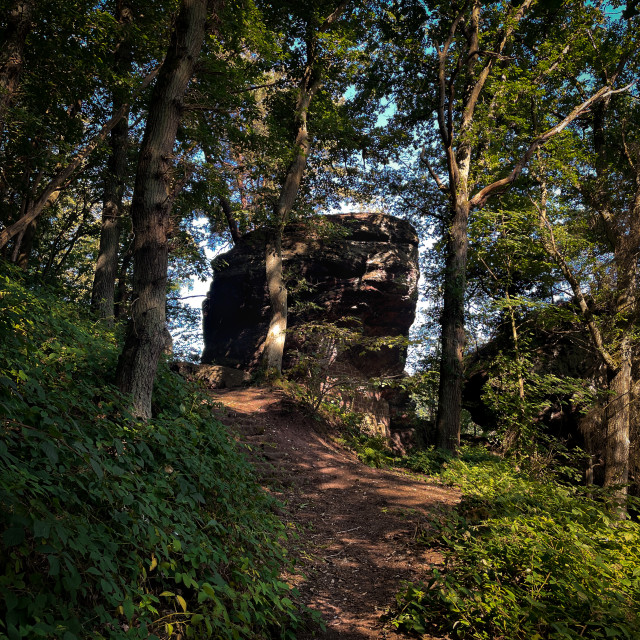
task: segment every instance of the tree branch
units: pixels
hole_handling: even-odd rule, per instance
[[[507,17],[507,26],[504,31],[502,38],[498,45],[497,50],[490,55],[488,61],[482,69],[468,99],[464,109],[461,129],[466,129],[472,121],[479,97],[486,81],[496,61],[502,54],[502,52],[513,33],[517,25],[531,5],[534,0],[525,0],[518,8],[512,17]],[[483,53],[487,55],[488,51]]]
[[[565,119],[539,136],[532,142],[527,150],[516,164],[509,175],[485,187],[470,199],[471,207],[482,207],[490,197],[505,190],[517,179],[535,152],[554,136],[562,131],[579,116],[599,101],[611,95],[629,90],[636,82],[617,90],[605,86],[581,104],[575,107]]]
[[[444,192],[448,192],[448,186],[443,183],[440,178],[435,172],[433,168],[428,159],[425,149],[423,149],[421,155],[421,159],[425,164],[431,176],[434,180],[439,190]]]
[[[583,319],[587,326],[597,352],[609,370],[614,374],[618,373],[619,367],[605,347],[601,333],[585,298],[578,280],[557,246],[552,226],[546,214],[546,189],[543,184],[543,197],[542,206],[531,199],[538,212],[539,227],[541,234],[541,239],[543,247],[559,266],[565,278],[570,285],[573,293],[578,303]]]
[[[84,164],[87,159],[115,126],[124,116],[130,105],[131,100],[121,106],[114,115],[82,150],[76,155],[74,159],[56,173],[37,199],[31,204],[25,215],[13,224],[0,232],[0,249],[4,248],[9,241],[24,230],[32,221],[36,219],[51,201],[55,201],[67,181],[76,170]],[[132,98],[148,87],[159,71],[158,67],[147,75],[135,91]]]

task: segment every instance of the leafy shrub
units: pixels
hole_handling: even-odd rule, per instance
[[[449,464],[456,460],[451,452],[431,446],[425,449],[420,449],[413,451],[408,455],[396,460],[396,464],[417,472],[435,476],[440,474],[447,468]],[[461,448],[459,459],[460,461],[470,463],[476,463],[498,461],[498,456],[481,447],[465,447]]]
[[[371,435],[367,428],[367,416],[361,413],[345,410],[335,404],[323,403],[318,414],[328,419],[341,433],[338,443],[343,446],[351,449],[355,452],[362,463],[375,468],[388,467],[393,463],[392,453],[389,448],[388,439],[381,435]]]
[[[463,498],[455,513],[442,524],[435,537],[445,550],[446,564],[444,571],[434,570],[432,577],[424,583],[406,585],[398,597],[399,610],[395,618],[395,625],[423,633],[430,627],[462,638],[531,640],[577,638],[637,638],[640,627],[640,528],[636,522],[619,520],[609,511],[604,500],[583,490],[527,478],[506,460],[487,459],[485,451],[474,461],[450,460],[442,472],[442,479],[461,486]]]
[[[283,525],[271,514],[272,500],[256,486],[250,467],[227,437],[224,428],[211,417],[207,399],[165,369],[157,380],[155,418],[147,424],[136,422],[126,411],[127,402],[107,380],[117,356],[113,335],[98,330],[47,290],[30,290],[5,276],[0,282],[0,412],[3,416],[0,446],[0,637],[17,638],[158,638],[181,634],[186,637],[261,638],[270,635],[292,636],[299,619],[288,586],[278,578],[287,555],[282,547]]]
[[[314,323],[306,323],[291,330],[290,333],[292,341],[299,346],[294,362],[288,373],[292,381],[297,381],[297,388],[300,399],[314,412],[318,411],[321,405],[330,394],[339,395],[355,390],[362,385],[362,381],[352,379],[350,370],[344,370],[340,365],[340,359],[348,350],[353,348],[364,349],[366,344],[356,318],[344,318],[343,322],[355,325],[355,329],[328,322]]]

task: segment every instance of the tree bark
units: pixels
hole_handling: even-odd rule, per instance
[[[612,393],[612,398],[609,402],[606,412],[607,425],[605,451],[605,470],[604,487],[611,487],[627,484],[629,475],[630,431],[630,402],[632,387],[632,376],[631,341],[629,335],[625,335],[622,340],[621,353],[622,361],[619,369],[609,383],[609,389]],[[626,495],[628,487],[622,486],[617,492],[620,498]]]
[[[0,94],[0,140],[4,134],[4,124],[7,112],[13,101],[19,84],[21,74],[24,64],[24,50],[27,37],[32,28],[33,0],[17,0],[8,14],[7,26],[3,35],[0,48]]]
[[[274,213],[274,224],[268,233],[265,258],[266,274],[271,306],[271,317],[263,353],[264,361],[268,372],[274,372],[277,376],[281,373],[287,325],[287,289],[283,278],[282,255],[282,235],[300,188],[311,146],[307,125],[307,115],[311,101],[321,86],[321,78],[314,78],[313,62],[311,60],[301,83],[296,112],[297,131],[294,148],[295,156],[287,172]]]
[[[91,306],[92,311],[109,325],[113,325],[114,317],[115,282],[118,264],[118,253],[121,228],[122,204],[126,176],[127,158],[128,124],[125,116],[112,131],[110,145],[111,149],[105,179],[102,220],[98,255],[92,289]]]
[[[609,370],[609,387],[611,398],[606,412],[607,424],[605,451],[605,470],[604,487],[611,487],[622,485],[616,491],[617,500],[621,506],[623,515],[626,514],[626,501],[629,467],[631,416],[630,407],[633,384],[632,373],[633,349],[633,330],[637,313],[637,244],[640,237],[640,207],[631,207],[628,229],[619,228],[615,242],[614,259],[617,279],[616,306],[617,329],[621,335],[617,358],[617,370]],[[622,222],[621,227],[627,227]]]
[[[219,196],[219,201],[225,217],[234,245],[238,244],[240,239],[240,235],[238,227],[238,223],[234,216],[231,204],[227,198],[223,196]]]
[[[122,257],[115,290],[114,316],[116,320],[124,316],[125,314],[124,310],[128,297],[128,281],[127,277],[133,254],[133,246],[131,244],[124,253]]]
[[[322,70],[318,58],[318,50],[321,41],[320,34],[327,32],[341,16],[349,3],[349,0],[341,0],[334,11],[313,32],[309,23],[309,34],[305,42],[306,48],[306,56],[305,67],[299,84],[297,101],[294,116],[296,136],[293,147],[294,157],[288,168],[278,201],[274,209],[272,225],[267,237],[265,256],[266,275],[270,297],[271,317],[263,352],[263,360],[266,366],[268,375],[272,373],[281,374],[287,323],[287,290],[282,274],[282,235],[290,213],[296,200],[306,167],[311,145],[307,124],[309,107],[314,97],[322,86]]]
[[[122,204],[127,175],[128,123],[128,109],[112,130],[110,136],[110,153],[105,172],[102,221],[98,255],[92,289],[91,306],[92,311],[109,325],[113,325],[114,313],[115,283],[118,265],[118,253],[121,228]],[[127,73],[131,67],[131,49],[129,40],[125,34],[117,49],[114,61],[114,69],[117,75]],[[119,1],[116,18],[121,25],[125,25],[131,21],[132,16],[129,7]],[[113,90],[113,114],[117,113],[126,101],[121,91]]]
[[[268,371],[281,372],[287,325],[287,304],[288,292],[283,277],[282,252],[282,229],[277,229],[269,230],[266,246],[266,276],[271,308],[271,318],[265,344],[265,364]]]
[[[447,253],[445,269],[443,309],[441,319],[441,355],[438,410],[436,424],[438,437],[437,447],[449,451],[456,451],[460,444],[460,429],[462,394],[464,375],[463,356],[466,339],[465,332],[465,309],[466,271],[468,247],[468,227],[469,203],[464,199],[457,202],[452,213],[452,219],[447,241]]]
[[[169,218],[174,189],[172,184],[173,168],[171,160],[186,90],[192,75],[204,38],[207,9],[207,0],[183,0],[174,28],[166,57],[159,72],[157,81],[152,94],[147,123],[141,147],[134,189],[131,214],[135,236],[133,262],[133,297],[131,319],[128,327],[126,341],[117,366],[116,377],[119,388],[132,396],[132,412],[143,420],[151,417],[151,398],[158,362],[166,341],[165,337]]]
[[[623,518],[626,514],[626,501],[629,466],[631,419],[630,405],[633,386],[632,370],[633,354],[633,331],[637,320],[638,248],[640,241],[640,157],[631,158],[625,142],[624,128],[620,146],[632,172],[635,185],[635,191],[629,203],[627,215],[620,211],[614,212],[611,203],[615,201],[609,161],[610,148],[605,137],[605,120],[609,113],[610,100],[599,102],[593,114],[593,132],[596,157],[596,187],[592,202],[597,208],[604,224],[606,235],[612,246],[616,273],[615,309],[616,329],[619,336],[620,345],[615,356],[617,368],[608,367],[610,397],[606,413],[607,425],[605,449],[605,487],[620,487],[614,492]]]

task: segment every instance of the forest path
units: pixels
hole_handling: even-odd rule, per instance
[[[456,491],[398,471],[371,468],[363,464],[350,452],[341,448],[318,430],[319,424],[299,412],[280,394],[263,387],[211,391],[212,398],[221,403],[215,410],[216,417],[237,434],[238,439],[247,444],[263,485],[286,505],[286,520],[294,523],[300,537],[292,550],[300,575],[287,577],[300,591],[302,602],[321,613],[328,627],[324,633],[317,630],[298,635],[298,640],[306,640],[313,637],[328,640],[397,640],[409,638],[380,621],[380,617],[392,604],[402,581],[417,581],[429,577],[432,567],[442,563],[441,554],[416,543],[417,532],[434,513],[443,512],[460,498]]]

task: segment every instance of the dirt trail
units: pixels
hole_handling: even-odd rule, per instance
[[[211,391],[212,395],[221,404],[216,413],[223,423],[238,433],[239,438],[248,444],[264,485],[287,505],[287,519],[295,524],[301,537],[297,542],[298,570],[307,577],[293,576],[291,580],[300,592],[302,601],[313,609],[320,611],[327,625],[326,632],[317,631],[298,636],[298,640],[313,638],[356,640],[382,639],[395,640],[407,637],[382,624],[379,617],[394,603],[394,597],[402,580],[415,581],[428,577],[431,568],[441,563],[441,555],[416,544],[416,535],[428,514],[444,509],[458,500],[458,494],[454,491],[399,472],[370,468],[359,462],[355,456],[334,444],[330,438],[317,432],[317,423],[288,406],[282,396],[262,388]]]

